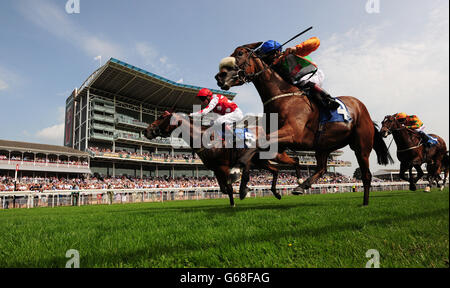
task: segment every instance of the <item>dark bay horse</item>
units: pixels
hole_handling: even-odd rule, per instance
[[[428,148],[426,146],[418,132],[407,128],[398,121],[397,120],[394,115],[389,115],[384,118],[380,132],[381,132],[384,138],[391,134],[392,134],[397,146],[397,157],[400,162],[400,178],[410,183],[410,190],[414,191],[417,189],[416,184],[424,175],[421,165],[425,163],[427,164],[428,180],[430,183],[430,189],[433,185],[435,181],[439,189],[440,187],[439,180],[441,180],[440,176],[447,151],[446,142],[440,137],[431,133],[430,135],[438,140],[438,144]],[[412,174],[412,168],[415,168],[417,172],[417,176],[414,178]],[[405,173],[408,169],[409,173],[409,178],[406,178]]]
[[[315,173],[297,188],[301,190],[310,188],[327,170],[327,159],[331,152],[349,145],[354,152],[361,169],[364,188],[364,198],[363,205],[368,205],[372,177],[369,168],[369,157],[373,148],[376,152],[379,164],[386,165],[393,162],[386,145],[363,103],[353,97],[338,97],[341,101],[345,103],[353,120],[349,123],[343,122],[325,124],[319,133],[319,110],[317,105],[306,97],[302,90],[287,82],[255,53],[255,49],[260,46],[262,42],[237,47],[231,56],[221,60],[220,70],[216,77],[218,86],[225,90],[251,82],[254,84],[264,105],[264,113],[278,113],[278,125],[277,138],[280,152],[290,149],[294,151],[304,150],[315,151],[317,166]]]
[[[170,137],[173,131],[181,126],[188,127],[189,135],[189,145],[202,161],[205,167],[213,171],[216,177],[222,193],[229,195],[230,205],[234,207],[233,189],[232,184],[237,179],[231,174],[231,170],[236,167],[242,168],[242,174],[239,193],[241,199],[245,198],[248,190],[247,186],[249,179],[249,169],[255,168],[268,170],[273,176],[271,191],[277,199],[281,199],[281,195],[276,190],[276,185],[278,177],[278,169],[268,159],[260,159],[257,148],[240,148],[232,149],[224,148],[206,147],[194,148],[194,137],[202,137],[205,132],[209,127],[193,125],[193,120],[182,115],[166,111],[164,114],[147,127],[144,133],[145,137],[151,140],[157,137]],[[278,163],[289,164],[293,164],[287,154],[276,154],[274,161]]]
[[[442,163],[443,169],[442,169],[444,174],[443,185],[441,188],[442,191],[445,188],[446,182],[446,181],[449,175],[450,165],[450,157],[449,152],[448,150],[444,157]]]

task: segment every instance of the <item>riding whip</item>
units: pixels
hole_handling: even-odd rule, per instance
[[[314,28],[312,26],[310,27],[296,35],[290,39],[280,46],[280,49],[287,44],[293,40],[304,34],[310,30]],[[274,50],[272,51],[262,55],[259,56],[264,57],[265,57],[270,55],[274,53],[275,53],[276,50]],[[252,52],[253,54],[253,51]]]
[[[310,30],[314,28],[312,26],[310,27],[298,34],[293,37],[289,40],[280,46],[282,47],[284,46],[293,40],[304,34]]]

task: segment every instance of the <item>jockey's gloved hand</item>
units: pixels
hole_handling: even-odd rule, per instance
[[[285,51],[286,54],[295,54],[297,52],[297,48],[295,47],[291,47],[293,48],[287,48]]]

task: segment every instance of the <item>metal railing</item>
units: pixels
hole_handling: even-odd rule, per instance
[[[179,200],[192,200],[211,199],[228,198],[228,195],[222,194],[219,187],[186,187],[184,188],[157,188],[135,189],[107,189],[85,190],[51,191],[37,192],[33,191],[15,192],[0,192],[0,209],[23,208],[47,207],[70,206],[95,205],[106,205],[145,202],[159,202]],[[316,184],[304,194],[326,194],[345,193],[363,191],[362,183],[348,183],[344,184]],[[393,182],[387,183],[373,183],[371,191],[385,191],[408,190],[409,184],[405,182]],[[273,196],[269,186],[250,186],[250,191],[247,196],[251,198]],[[297,185],[277,185],[277,191],[283,196],[289,195]],[[428,182],[420,181],[416,187],[421,190],[427,186]],[[238,191],[238,186],[235,186],[235,191]]]

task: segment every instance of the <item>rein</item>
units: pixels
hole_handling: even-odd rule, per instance
[[[415,149],[416,149],[422,146],[424,144],[420,143],[419,145],[405,149],[399,150],[398,149],[397,153],[400,153]]]
[[[416,146],[410,147],[405,149],[397,150],[397,153],[400,153],[412,150],[419,148],[423,145],[422,141],[420,140],[419,144]],[[407,132],[411,133],[412,135],[417,136],[417,133],[411,129],[405,128],[407,127],[401,126],[403,127],[392,129],[390,130],[394,131],[407,130]],[[391,142],[392,144],[392,141]]]

